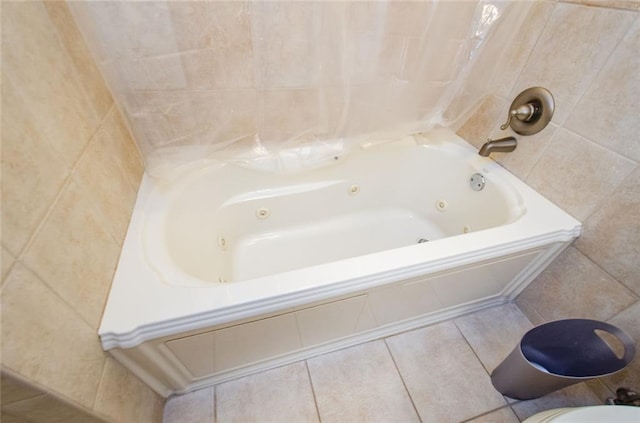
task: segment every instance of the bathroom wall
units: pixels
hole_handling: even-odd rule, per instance
[[[551,124],[539,134],[525,137],[516,135],[519,145],[513,153],[499,153],[491,156],[547,197],[584,223],[584,234],[526,289],[516,302],[534,323],[567,318],[589,318],[611,322],[628,331],[636,340],[640,340],[640,222],[640,122],[637,111],[637,100],[640,96],[640,1],[588,1],[544,2],[538,5],[538,20],[521,30],[541,30],[534,46],[525,53],[528,57],[508,96],[494,95],[487,98],[480,109],[458,132],[479,146],[489,137],[495,139],[513,133],[498,128],[506,119],[508,108],[513,98],[524,88],[538,85],[546,87],[554,94],[557,108]],[[640,390],[640,356],[626,370],[591,386],[605,397],[621,385]]]
[[[503,83],[511,65],[510,47],[529,35],[516,31],[527,17],[530,2],[452,1],[391,1],[373,2],[269,1],[159,1],[147,2],[73,2],[70,7],[134,133],[146,163],[146,171],[155,176],[165,176],[164,170],[185,161],[212,157],[240,160],[249,167],[260,157],[260,167],[278,171],[318,165],[372,134],[404,134],[428,129],[444,120],[441,115],[447,109],[447,119],[457,118],[487,93],[492,92],[493,82]],[[272,157],[280,151],[301,145],[315,147],[297,154],[295,160]]]
[[[140,156],[64,2],[2,2],[2,401],[2,421],[108,421],[151,422],[161,420],[163,401],[148,388],[102,351],[97,331],[143,170]]]

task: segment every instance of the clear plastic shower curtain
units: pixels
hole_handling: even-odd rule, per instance
[[[229,1],[73,2],[69,4],[78,24],[133,132],[150,174],[164,177],[183,164],[214,159],[277,172],[290,172],[319,165],[370,138],[391,137],[428,130],[437,125],[454,127],[488,93],[499,91],[509,66],[510,50],[517,47],[517,30],[529,12],[530,2],[468,1],[379,1],[375,2],[273,1]]]

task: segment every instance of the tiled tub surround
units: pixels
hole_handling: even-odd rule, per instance
[[[640,301],[640,274],[638,270],[640,254],[640,120],[635,113],[623,113],[635,108],[640,92],[640,1],[616,1],[572,0],[568,2],[547,3],[538,26],[543,29],[537,42],[531,49],[523,70],[509,94],[499,93],[488,98],[478,112],[457,132],[480,147],[486,138],[509,135],[497,128],[514,96],[532,83],[550,88],[562,110],[556,115],[547,129],[536,136],[519,138],[518,148],[510,154],[494,154],[493,158],[530,185],[584,223],[583,235],[517,297],[517,303],[534,324],[565,318],[591,318],[622,326],[635,340],[640,340]],[[640,387],[640,359],[636,358],[625,371],[603,380],[602,389],[610,394],[619,386]]]
[[[580,233],[580,223],[563,212],[448,130],[443,129],[393,142],[376,143],[322,168],[283,178],[229,165],[199,167],[172,182],[144,178],[100,329],[103,347],[163,396],[187,391],[310,356],[456,316],[513,299],[566,246]],[[329,254],[318,262],[288,261],[304,244],[289,243],[277,256],[268,249],[243,265],[255,268],[235,270],[226,266],[242,248],[259,248],[255,243],[284,239],[291,229],[322,226],[325,218],[337,225],[344,216],[350,219],[339,235],[340,247],[361,246],[337,256],[331,239],[309,239],[319,254],[306,254],[304,259]],[[468,180],[475,172],[484,174],[487,186],[479,192],[472,189]],[[398,234],[375,237],[389,225],[407,239],[396,239]],[[409,217],[389,223],[385,220],[389,210]],[[367,229],[349,239],[349,232],[363,222],[369,222]],[[390,156],[401,169],[383,170]],[[255,177],[263,181],[242,189],[242,183]],[[259,210],[270,210],[268,218],[262,220]],[[245,174],[243,178],[229,178],[235,171]],[[221,224],[215,216],[230,214]],[[273,269],[272,262],[291,265]],[[297,227],[286,224],[302,218]],[[422,236],[433,240],[418,244]],[[215,181],[226,181],[220,189]],[[218,282],[220,275],[230,282]],[[265,264],[259,256],[269,257]]]
[[[102,350],[96,334],[142,174],[143,164],[124,122],[78,30],[65,2],[2,2],[2,303],[1,307],[2,421],[93,421],[118,421],[158,422],[161,418],[163,400]],[[28,396],[6,396],[15,384],[28,387]]]
[[[82,303],[88,293],[96,304],[105,301],[103,287],[109,285],[114,269],[78,256],[79,250],[68,250],[64,258],[96,271],[94,279],[73,278],[69,280],[54,279],[53,270],[24,268],[24,257],[29,251],[29,240],[37,238],[49,215],[47,211],[73,204],[110,229],[114,240],[106,243],[109,258],[122,242],[121,222],[133,205],[133,198],[108,204],[93,196],[106,186],[81,191],[73,202],[59,203],[58,195],[72,195],[76,183],[67,184],[73,171],[73,180],[86,188],[87,174],[101,173],[99,180],[120,183],[129,178],[136,188],[142,169],[130,137],[117,113],[102,121],[114,103],[62,1],[45,3],[46,13],[40,2],[2,4],[3,70],[2,197],[3,364],[42,387],[117,421],[150,421],[158,418],[158,399],[141,383],[95,347],[95,327],[84,320],[99,321],[99,313]],[[638,0],[573,0],[565,2],[537,2],[538,14],[526,23],[522,32],[528,36],[514,52],[512,65],[504,75],[504,87],[481,108],[482,119],[475,119],[461,133],[472,142],[482,143],[504,116],[512,97],[532,83],[550,88],[573,83],[577,101],[564,121],[555,120],[541,135],[522,139],[516,152],[493,157],[525,181],[539,162],[540,157],[551,156],[564,139],[555,133],[561,128],[580,136],[573,144],[582,155],[564,154],[562,160],[551,165],[560,176],[553,182],[541,178],[535,189],[550,197],[553,190],[564,189],[554,200],[571,213],[579,207],[586,211],[583,237],[557,263],[529,286],[517,302],[534,323],[565,317],[594,317],[620,325],[639,340],[640,309],[637,264],[640,260],[639,185],[640,130],[636,116],[619,110],[634,110],[640,84]],[[640,386],[640,360],[635,360],[628,370],[605,380],[604,397],[619,385]],[[94,143],[102,148],[82,171],[74,168],[92,137],[104,137],[105,132],[123,144]],[[564,182],[597,174],[588,170],[605,156],[608,165],[598,175],[606,186],[592,193],[590,182],[575,186]],[[522,67],[544,69],[529,73],[536,77],[510,90]],[[100,289],[63,290],[58,284],[64,282],[81,287],[91,279]],[[631,173],[609,179],[608,170],[631,164]],[[74,245],[74,241],[51,237],[52,251]],[[30,352],[25,361],[6,354],[8,348]],[[496,421],[499,415],[511,415],[504,407],[480,421]],[[78,371],[77,365],[88,360],[100,370]],[[81,346],[72,352],[83,353],[74,360],[69,360],[67,344]],[[292,113],[285,100],[277,115],[284,119]],[[555,396],[545,399],[548,408],[565,405]],[[123,159],[123,176],[107,157]],[[205,390],[196,392],[211,407],[213,399]],[[585,60],[576,65],[567,48]],[[9,334],[6,330],[16,321],[21,329]],[[606,155],[582,154],[583,147]],[[585,194],[589,199],[588,207],[580,206]],[[69,265],[55,262],[56,272]],[[63,318],[67,326],[49,324]],[[34,333],[57,334],[51,336],[26,336]],[[603,42],[582,42],[596,36]],[[192,75],[201,78],[208,68]],[[65,221],[74,226],[75,219]]]
[[[212,1],[155,1],[149,2],[71,2],[71,8],[140,146],[148,173],[158,176],[172,160],[199,159],[220,154],[256,158],[294,145],[319,144],[341,149],[363,134],[404,134],[427,130],[438,122],[453,119],[471,108],[494,87],[512,83],[523,58],[516,53],[522,49],[522,39],[529,39],[540,30],[519,31],[534,2],[438,1]]]

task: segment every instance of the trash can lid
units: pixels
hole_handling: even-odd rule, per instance
[[[520,343],[522,354],[533,365],[556,375],[587,378],[601,376],[613,373],[622,369],[629,363],[635,354],[635,343],[623,330],[604,322],[586,319],[567,319],[547,323],[534,328],[527,332],[523,337]],[[623,346],[624,352],[622,357],[616,355],[611,346],[596,331],[606,332],[615,338],[618,343]]]

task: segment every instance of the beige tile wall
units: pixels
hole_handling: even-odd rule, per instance
[[[97,331],[143,170],[143,164],[118,110],[64,2],[2,2],[2,339],[3,419],[18,421],[160,421],[163,403],[160,398],[102,351]],[[17,398],[4,395],[15,391],[17,385],[33,395]]]
[[[567,2],[547,3],[553,10],[542,19],[529,23],[528,31],[542,30],[508,96],[494,95],[486,99],[480,110],[458,131],[479,147],[488,137],[495,138],[513,134],[500,131],[498,127],[505,119],[510,102],[521,89],[536,85],[548,87],[556,97],[557,111],[550,126],[539,134],[530,137],[516,136],[520,144],[514,153],[492,155],[496,160],[584,223],[584,234],[519,296],[517,303],[533,323],[566,318],[590,318],[608,321],[621,327],[640,340],[637,323],[640,319],[640,224],[640,121],[634,111],[640,91],[640,1],[606,1],[572,0]],[[640,358],[636,358],[626,371],[603,380],[605,389],[598,389],[601,396],[610,395],[619,385],[640,388]]]

